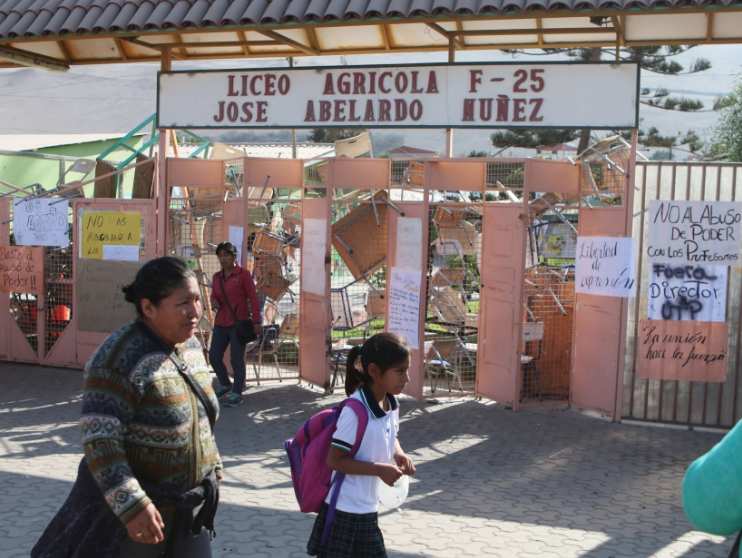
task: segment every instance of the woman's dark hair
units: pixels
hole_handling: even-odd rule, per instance
[[[369,385],[373,382],[369,372],[369,364],[375,364],[380,370],[382,375],[389,369],[404,362],[410,355],[411,349],[405,339],[400,335],[392,333],[380,333],[369,338],[361,345],[357,345],[350,350],[347,359],[347,366],[345,378],[345,392],[349,397],[363,385]],[[355,366],[356,362],[360,357],[361,372]]]
[[[230,254],[237,256],[238,252],[236,247],[232,242],[226,241],[220,243],[217,247],[215,252],[218,257],[220,251],[225,251]]]
[[[183,260],[175,257],[162,257],[149,261],[142,266],[136,274],[134,282],[122,288],[126,301],[134,304],[138,315],[142,317],[141,300],[148,299],[154,306],[158,306],[161,300],[169,296],[191,278],[196,278],[194,273]]]

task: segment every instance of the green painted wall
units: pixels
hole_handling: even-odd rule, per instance
[[[0,154],[0,180],[18,187],[23,187],[36,183],[41,183],[47,190],[55,188],[63,171],[61,167],[61,161],[45,159],[20,155],[10,155]],[[37,149],[28,153],[41,153],[74,157],[95,158],[115,144],[119,140],[96,141]],[[106,157],[109,162],[120,162],[132,155],[131,150],[120,147]],[[124,173],[124,189],[125,195],[130,195],[133,181],[134,170]],[[128,140],[126,144],[135,149],[140,148],[144,143],[141,135]],[[94,185],[83,187],[86,197],[92,197]],[[69,173],[68,180],[80,179],[82,175]],[[0,184],[0,192],[6,192],[11,190]],[[74,161],[66,161],[66,169],[72,165]],[[92,172],[85,180],[93,178]]]

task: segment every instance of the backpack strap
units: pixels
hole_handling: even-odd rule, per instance
[[[360,400],[349,398],[342,402],[338,409],[338,418],[344,407],[350,407],[355,413],[358,420],[356,439],[350,451],[349,456],[353,458],[357,454],[368,424],[368,412],[365,406]],[[329,537],[330,529],[334,516],[337,501],[341,488],[343,482],[346,476],[344,473],[336,472],[335,473],[330,489],[332,493],[324,526],[320,545],[322,546],[327,544]]]

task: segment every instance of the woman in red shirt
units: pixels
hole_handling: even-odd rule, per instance
[[[242,393],[245,387],[246,371],[244,359],[246,346],[238,341],[235,321],[230,310],[230,305],[238,321],[252,319],[255,335],[262,335],[262,330],[259,299],[253,278],[249,271],[236,263],[238,249],[230,242],[222,242],[217,246],[216,253],[223,270],[213,275],[211,300],[212,308],[217,311],[209,355],[210,362],[221,384],[215,393],[219,399],[229,396],[225,403],[229,408],[243,404]],[[233,371],[234,383],[230,381],[223,359],[228,344],[230,348],[230,360]],[[229,300],[229,305],[225,301],[225,292]]]

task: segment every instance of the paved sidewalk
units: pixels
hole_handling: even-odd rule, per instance
[[[680,485],[686,466],[720,439],[718,434],[611,424],[564,409],[513,413],[494,403],[461,398],[436,405],[403,400],[400,438],[403,448],[415,459],[418,469],[402,511],[383,511],[380,520],[391,558],[487,556],[527,558],[726,557],[732,541],[696,532],[682,515]],[[303,557],[314,517],[299,512],[293,496],[283,444],[311,414],[342,399],[298,386],[292,381],[249,389],[244,406],[223,409],[216,436],[226,469],[213,549],[215,557]],[[76,422],[80,406],[81,372],[0,363],[0,558],[25,556],[68,494],[82,452]]]

